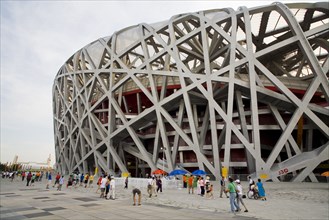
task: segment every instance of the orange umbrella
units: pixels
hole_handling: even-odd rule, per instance
[[[329,177],[329,171],[327,171],[323,173],[322,172],[321,176]]]
[[[160,174],[161,175],[166,174],[166,172],[160,169],[158,169],[154,171],[153,170],[152,174]]]

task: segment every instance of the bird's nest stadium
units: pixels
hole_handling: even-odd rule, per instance
[[[107,37],[101,38],[85,46],[70,57],[59,70],[55,78],[53,88],[53,111],[56,164],[58,170],[63,173],[80,172],[105,172],[115,175],[127,173],[134,177],[144,176],[159,168],[169,172],[175,169],[190,171],[200,169],[217,179],[224,171],[231,175],[241,175],[246,174],[272,181],[318,181],[317,173],[321,172],[321,168],[329,165],[329,85],[328,81],[329,57],[329,10],[327,2],[286,4],[278,3],[252,8],[241,7],[236,10],[229,8],[217,9],[177,15],[166,21],[152,24],[143,23],[120,30]]]

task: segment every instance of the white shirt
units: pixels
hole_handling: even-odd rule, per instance
[[[239,191],[238,194],[241,195],[243,194],[243,189],[241,184],[237,184],[236,187],[237,190]]]
[[[110,182],[110,189],[113,189],[111,190],[115,189],[115,180],[112,178]]]
[[[100,188],[105,188],[106,186],[107,180],[108,179],[103,177],[101,181]]]

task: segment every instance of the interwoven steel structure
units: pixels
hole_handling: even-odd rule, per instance
[[[66,173],[77,170],[84,172],[97,170],[113,174],[128,172],[133,176],[144,175],[158,168],[170,171],[177,168],[189,170],[202,169],[218,178],[225,167],[230,174],[248,174],[278,181],[288,173],[294,175],[292,181],[304,181],[307,177],[317,182],[314,170],[321,162],[329,160],[329,87],[328,82],[329,54],[329,11],[327,2],[318,3],[288,4],[276,3],[266,6],[249,9],[241,7],[236,11],[230,8],[210,10],[173,16],[170,20],[150,25],[144,23],[121,30],[108,37],[96,40],[75,53],[60,69],[55,79],[53,89],[53,109],[57,170]]]

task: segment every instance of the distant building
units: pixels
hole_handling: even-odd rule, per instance
[[[244,175],[251,174],[253,178],[261,177],[265,180],[318,181],[315,175],[319,164],[329,160],[329,86],[328,79],[329,57],[329,10],[327,2],[286,4],[278,3],[250,9],[241,6],[236,12],[230,8],[216,9],[173,16],[169,20],[149,25],[144,23],[123,29],[108,37],[98,39],[79,50],[68,59],[57,73],[53,87],[53,110],[56,162],[59,172],[70,173],[74,171],[89,172],[97,169],[114,175],[129,172],[133,176],[145,176],[158,168],[169,172],[177,168],[190,171],[201,169],[218,179],[222,173],[230,175]]]

